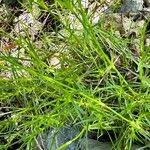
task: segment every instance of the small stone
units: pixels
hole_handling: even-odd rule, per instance
[[[60,69],[61,67],[60,61],[58,57],[59,57],[58,54],[54,54],[56,55],[52,57],[48,60],[49,65],[52,66],[57,69]]]

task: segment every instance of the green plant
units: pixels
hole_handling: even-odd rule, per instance
[[[145,27],[142,28],[141,34],[140,57],[137,59],[129,49],[126,41],[121,38],[116,36],[113,31],[106,30],[100,21],[96,26],[91,23],[85,11],[81,8],[79,3],[74,4],[67,0],[64,1],[56,0],[55,4],[57,8],[57,15],[53,12],[44,4],[44,9],[58,18],[64,30],[56,31],[52,33],[45,33],[41,32],[38,39],[43,42],[40,49],[33,40],[29,36],[26,32],[26,37],[19,35],[15,38],[5,33],[1,30],[1,36],[7,36],[18,45],[17,52],[15,56],[6,51],[1,51],[0,56],[1,68],[1,73],[8,72],[11,74],[9,77],[1,76],[0,81],[0,102],[2,108],[7,108],[6,115],[2,113],[3,118],[0,125],[0,136],[7,140],[0,146],[5,149],[16,143],[20,144],[19,149],[27,148],[32,150],[36,143],[36,137],[41,133],[50,127],[61,127],[68,123],[79,124],[83,129],[77,138],[84,136],[88,131],[97,130],[102,134],[104,132],[114,131],[117,136],[113,143],[114,149],[131,149],[131,146],[134,141],[144,144],[150,140],[149,128],[150,124],[149,118],[150,114],[149,101],[150,103],[149,64],[145,65],[146,56],[150,49],[145,49],[144,45]],[[71,12],[82,27],[81,29],[72,29],[68,17]],[[48,63],[56,54],[60,64],[58,68],[53,65]],[[21,55],[22,49],[25,52],[23,56]],[[55,44],[55,50],[52,49]],[[68,145],[66,143],[62,148]],[[131,76],[127,76],[129,72]]]

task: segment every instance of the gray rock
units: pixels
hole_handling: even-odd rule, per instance
[[[88,139],[87,140],[85,139],[84,138],[82,142],[81,145],[82,143],[81,150],[88,150],[86,149],[91,150],[111,150],[112,146],[110,142],[103,142],[105,143],[101,142],[97,141],[98,140]]]
[[[89,150],[112,150],[112,144],[109,142],[100,142],[96,140],[90,139],[85,140],[85,138],[82,142],[82,146],[81,150],[87,150],[88,149]],[[131,150],[137,150],[141,147],[139,145],[133,144]],[[87,147],[87,149],[85,148]]]
[[[80,132],[80,127],[72,127],[68,126],[70,127],[64,126],[66,127],[63,127],[59,129],[52,129],[52,128],[50,129],[46,132],[40,135],[39,136],[37,139],[38,145],[37,143],[36,150],[55,150],[62,145],[69,141],[70,141],[77,136]],[[79,140],[78,140],[71,142],[68,146],[63,149],[67,150],[74,150],[79,149]]]
[[[58,130],[56,129],[50,129],[45,133],[44,133],[38,137],[37,142],[38,140],[37,148],[36,146],[35,150],[55,150],[62,145],[69,141],[70,141],[80,133],[80,128],[78,127],[63,127]],[[79,139],[68,144],[71,144],[63,148],[63,150],[110,150],[112,149],[112,145],[111,142],[100,142],[96,140],[91,139],[87,138],[89,139],[82,138],[84,139]],[[131,150],[136,150],[140,148],[140,146],[136,144],[133,144]]]
[[[142,10],[143,8],[143,2],[144,4],[143,0],[123,0],[123,3],[119,11],[119,12],[123,13],[130,12],[137,12]]]

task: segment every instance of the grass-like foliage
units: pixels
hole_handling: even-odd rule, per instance
[[[139,56],[135,56],[133,52],[128,48],[129,40],[115,35],[115,31],[105,27],[103,20],[95,25],[93,25],[86,11],[81,7],[80,3],[74,3],[68,0],[56,0],[54,4],[50,6],[42,1],[36,1],[42,13],[46,12],[53,16],[58,21],[56,24],[57,27],[49,30],[51,32],[42,31],[38,34],[37,41],[31,37],[26,29],[25,36],[20,34],[12,35],[1,29],[0,33],[1,37],[7,37],[17,45],[17,49],[14,54],[10,52],[11,47],[6,47],[0,51],[0,69],[1,73],[0,82],[0,102],[1,112],[0,131],[1,149],[8,149],[17,143],[20,149],[34,149],[36,142],[36,137],[50,127],[59,128],[68,124],[79,125],[82,129],[77,138],[86,137],[86,133],[97,130],[97,136],[100,139],[103,133],[108,133],[113,131],[115,135],[115,139],[111,139],[114,149],[130,149],[133,142],[138,142],[146,146],[150,138],[150,74],[149,69],[150,63],[148,58],[150,48],[145,48],[144,43],[146,24],[141,31],[140,48],[140,52]],[[54,65],[49,63],[53,58],[57,58],[60,64]],[[70,22],[69,18],[70,13],[76,21]],[[71,26],[76,26],[76,22],[80,25],[80,29]],[[28,10],[32,12],[32,8],[28,3]],[[68,144],[61,146],[62,150]],[[39,40],[42,46],[39,47]]]

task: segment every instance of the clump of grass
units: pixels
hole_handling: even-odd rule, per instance
[[[86,13],[78,4],[74,4],[69,1],[56,0],[55,5],[57,9],[57,16],[64,30],[56,31],[49,33],[43,33],[39,35],[39,40],[42,41],[42,46],[40,49],[27,33],[26,37],[19,35],[15,38],[9,37],[19,46],[17,50],[17,55],[13,56],[8,52],[2,50],[0,54],[1,72],[7,72],[11,73],[11,77],[1,76],[0,81],[0,99],[1,108],[6,109],[6,115],[2,113],[1,126],[0,124],[1,147],[5,150],[18,143],[19,150],[25,148],[32,149],[36,146],[36,137],[50,127],[59,128],[68,124],[78,124],[83,128],[79,138],[86,136],[87,132],[95,130],[100,131],[97,133],[101,133],[112,131],[118,136],[112,141],[114,149],[131,149],[132,143],[138,142],[144,145],[150,140],[149,127],[150,127],[149,116],[150,109],[149,104],[150,97],[149,70],[148,65],[145,65],[146,52],[144,45],[144,39],[145,27],[141,32],[141,44],[140,55],[137,59],[129,49],[127,43],[120,37],[116,37],[112,31],[104,29],[100,21],[96,26],[91,23]],[[75,16],[82,28],[78,30],[70,28],[70,23],[67,18],[70,12]],[[61,66],[58,68],[47,63],[53,57],[56,52]],[[41,2],[41,7],[50,13],[54,14],[49,8],[49,6]],[[24,56],[20,57],[21,49],[25,51]],[[8,35],[1,30],[2,37]],[[25,60],[30,65],[25,65]],[[55,44],[55,50],[52,49]]]

